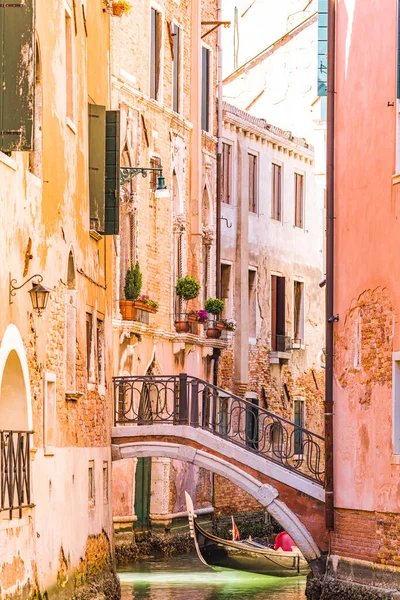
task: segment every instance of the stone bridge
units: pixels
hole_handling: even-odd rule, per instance
[[[181,376],[127,377],[115,378],[115,425],[112,431],[113,460],[135,457],[166,457],[191,463],[227,478],[256,499],[290,534],[308,561],[317,565],[322,553],[327,550],[322,462],[321,455],[323,439],[243,399],[201,380],[181,374]]]

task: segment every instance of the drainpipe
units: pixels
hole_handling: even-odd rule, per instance
[[[221,203],[222,181],[222,142],[221,138],[222,132],[222,100],[223,96],[222,75],[222,35],[221,28],[219,26],[217,36],[217,92],[218,96],[217,107],[217,147],[216,166],[217,170],[216,193],[216,297],[221,298],[222,289],[221,288]],[[217,9],[217,21],[222,21],[221,8],[221,0],[218,0]]]
[[[327,69],[327,169],[327,187],[326,242],[327,253],[326,274],[326,374],[325,397],[325,484],[326,506],[325,513],[327,530],[334,530],[334,485],[333,452],[333,353],[334,349],[333,328],[337,319],[334,315],[334,157],[335,93],[335,36],[336,0],[328,0],[328,46]]]

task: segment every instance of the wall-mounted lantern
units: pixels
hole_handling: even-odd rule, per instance
[[[29,291],[30,296],[33,309],[40,317],[46,308],[51,290],[41,285],[43,278],[40,274],[35,274],[19,286],[15,285],[18,281],[15,279],[11,279],[11,274],[10,272],[9,295],[9,303],[12,304],[13,302],[12,298],[16,295],[16,291],[20,289],[33,279],[37,279],[37,281],[32,283],[32,287]]]
[[[120,185],[124,185],[130,181],[136,176],[140,174],[145,178],[150,171],[150,173],[154,172],[158,173],[157,182],[157,186],[155,192],[155,197],[160,199],[164,198],[168,199],[170,195],[166,186],[165,179],[163,176],[163,171],[161,167],[154,168],[132,167],[128,167],[124,166],[120,168]]]

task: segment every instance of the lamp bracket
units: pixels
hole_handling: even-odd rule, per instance
[[[9,273],[9,304],[13,303],[12,297],[16,296],[16,291],[20,289],[33,279],[37,277],[37,283],[41,283],[43,281],[43,277],[39,274],[32,275],[32,276],[19,286],[15,285],[18,281],[15,279],[11,279],[11,273]]]
[[[128,167],[124,166],[120,168],[120,185],[123,185],[131,181],[137,175],[141,174],[143,178],[147,177],[148,172],[157,172],[161,177],[163,171],[161,167],[150,168],[138,167]]]

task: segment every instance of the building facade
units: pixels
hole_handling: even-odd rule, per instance
[[[100,234],[92,207],[93,185],[90,190],[89,123],[92,105],[108,108],[108,71],[109,15],[103,11],[103,0],[85,2],[28,0],[0,6],[1,74],[0,97],[0,245],[3,265],[0,271],[0,428],[1,432],[0,595],[5,598],[71,597],[82,583],[89,585],[91,577],[108,579],[110,597],[118,597],[118,585],[113,572],[110,539],[112,530],[110,429],[111,421],[111,239]],[[40,282],[50,291],[46,309],[39,317],[27,291]],[[95,140],[105,164],[105,147]]]
[[[221,360],[220,385],[281,416],[309,430],[323,435],[324,351],[324,291],[319,285],[323,278],[323,224],[324,208],[316,194],[314,172],[314,151],[306,142],[231,105],[223,103],[223,138],[222,233],[221,269],[222,297],[225,302],[225,317],[235,319],[237,327]],[[229,485],[224,481],[225,489],[215,491],[218,496],[217,508],[222,510],[225,502],[232,507]],[[240,491],[235,496],[240,504]]]
[[[217,20],[217,2],[163,0],[159,2],[144,1],[127,16],[112,19],[111,52],[112,105],[121,111],[121,166],[162,168],[170,197],[160,198],[157,192],[157,176],[144,178],[140,175],[121,187],[121,232],[115,242],[113,254],[114,269],[113,326],[114,374],[128,376],[174,375],[184,372],[209,380],[212,376],[214,347],[223,348],[226,342],[206,339],[202,326],[195,322],[185,334],[177,331],[174,321],[186,319],[188,310],[200,309],[205,299],[215,294],[216,169],[217,133],[216,108],[217,78],[217,32],[208,33],[208,22]],[[183,490],[190,491],[198,506],[211,510],[211,476],[186,464],[159,458],[147,459],[127,459],[113,465],[115,527],[131,527],[166,526],[185,509]],[[139,311],[134,320],[122,318],[119,301],[124,298],[125,277],[128,269],[138,263],[143,277],[141,293],[160,304],[155,315]],[[187,275],[193,275],[201,284],[200,295],[186,306],[175,294],[176,280]]]
[[[381,4],[377,19],[376,3],[356,1],[336,4],[336,14],[332,13],[336,26],[336,50],[327,68],[333,70],[335,85],[335,125],[328,123],[334,138],[334,166],[334,187],[328,194],[328,204],[335,202],[330,215],[334,217],[334,277],[326,283],[333,294],[333,313],[339,320],[332,323],[333,332],[334,480],[334,528],[332,532],[330,572],[334,579],[328,582],[325,598],[330,597],[328,591],[342,590],[343,597],[360,591],[360,584],[367,598],[395,598],[400,587],[399,487],[400,481],[400,460],[399,329],[397,317],[399,309],[399,290],[394,267],[398,250],[399,148],[398,52],[399,48],[398,3],[390,0]]]

